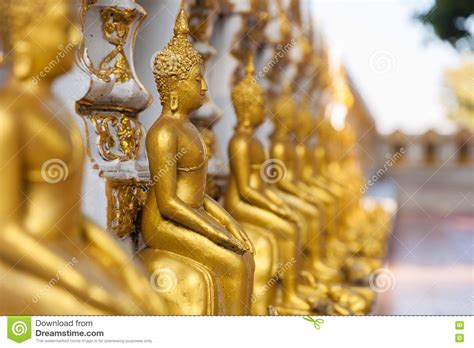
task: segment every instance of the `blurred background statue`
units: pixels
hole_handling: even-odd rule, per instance
[[[1,238],[0,261],[0,312],[8,314],[152,314],[164,309],[163,304],[150,287],[144,274],[129,260],[129,256],[111,236],[81,216],[81,186],[85,154],[80,132],[65,108],[51,93],[51,85],[54,80],[72,67],[74,48],[80,41],[80,33],[74,24],[75,18],[71,1],[42,0],[33,2],[25,0],[9,1],[1,2],[1,37],[5,52],[3,59],[10,69],[10,75],[0,94],[0,119],[1,137],[0,163],[1,173],[0,188],[5,196],[0,203]]]

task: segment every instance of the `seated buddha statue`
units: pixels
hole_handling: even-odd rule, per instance
[[[310,101],[308,95],[303,95],[301,101],[299,110],[295,115],[298,121],[293,123],[295,127],[293,131],[296,140],[294,144],[295,163],[294,172],[295,179],[304,183],[306,188],[317,198],[325,217],[321,220],[325,223],[321,227],[321,231],[320,242],[316,246],[320,248],[324,246],[325,238],[327,234],[334,234],[337,227],[338,220],[337,207],[337,199],[329,189],[315,180],[317,175],[314,171],[314,161],[312,157],[313,140],[312,137],[314,131],[312,114],[309,106]],[[322,256],[321,251],[314,247],[308,261],[316,276],[319,280],[326,281],[341,281],[341,275],[338,269],[332,268],[325,264],[322,260]]]
[[[342,130],[333,129],[328,119],[320,120],[319,133],[323,141],[324,153],[324,162],[320,173],[331,186],[342,190],[340,205],[340,225],[338,233],[328,235],[326,242],[327,246],[325,256],[328,263],[335,267],[343,268],[347,281],[363,285],[367,283],[369,274],[379,265],[378,261],[363,256],[360,251],[365,247],[366,236],[369,231],[373,231],[373,228],[369,222],[367,214],[362,208],[360,204],[361,195],[360,188],[363,184],[363,177],[355,153],[350,150],[354,147],[355,135],[348,123]]]
[[[228,187],[225,198],[225,206],[238,221],[242,223],[250,234],[252,240],[256,246],[262,243],[262,250],[256,249],[255,304],[258,313],[268,305],[277,305],[275,296],[269,292],[274,291],[276,287],[273,270],[275,263],[278,264],[278,254],[281,258],[281,264],[287,265],[282,273],[282,296],[280,313],[284,313],[285,309],[310,310],[309,305],[298,296],[296,288],[297,270],[296,265],[293,261],[297,255],[297,219],[285,202],[276,195],[268,186],[261,174],[262,167],[267,159],[265,151],[262,144],[254,134],[264,120],[263,99],[263,91],[254,78],[253,58],[250,57],[244,77],[236,85],[232,93],[232,98],[237,117],[237,125],[228,147],[231,170]],[[276,239],[276,249],[269,247],[263,248],[268,242],[273,246]],[[269,265],[273,266],[269,271],[264,269]]]
[[[294,136],[294,131],[297,124],[295,119],[296,113],[296,108],[292,97],[291,86],[288,84],[284,86],[282,94],[276,101],[273,106],[274,112],[273,116],[274,132],[271,136],[271,151],[272,157],[281,161],[285,164],[285,169],[286,175],[275,184],[281,194],[293,208],[300,210],[305,216],[308,223],[308,227],[305,238],[303,238],[304,248],[310,255],[318,255],[320,247],[320,237],[322,229],[327,218],[324,213],[323,204],[313,188],[306,184],[300,177],[299,159],[296,152],[296,142]],[[312,264],[309,268],[313,268]]]
[[[367,305],[364,299],[350,290],[328,284],[328,280],[333,281],[341,281],[340,269],[324,262],[323,254],[325,246],[321,228],[324,224],[319,224],[318,220],[331,217],[331,213],[325,210],[324,203],[331,204],[330,197],[323,191],[317,187],[304,182],[300,173],[302,169],[297,151],[295,134],[298,129],[296,120],[297,114],[294,102],[292,98],[290,85],[286,85],[280,98],[274,105],[274,119],[275,131],[272,137],[272,153],[274,157],[279,159],[285,163],[287,176],[283,180],[283,190],[290,188],[289,193],[298,195],[297,197],[303,200],[312,207],[316,207],[316,214],[307,212],[306,216],[309,221],[316,221],[312,225],[308,235],[303,245],[303,251],[307,255],[305,264],[301,266],[306,270],[305,275],[309,274],[310,284],[317,291],[312,293],[311,289],[305,288],[304,292],[309,296],[313,295],[313,299],[325,304],[325,312],[331,314],[335,312],[340,314],[359,313],[366,311]],[[317,214],[321,211],[326,214]]]
[[[130,255],[109,235],[81,215],[81,188],[85,153],[79,130],[65,108],[50,91],[54,80],[72,67],[74,49],[64,50],[58,55],[58,47],[70,47],[71,43],[78,43],[80,36],[73,24],[72,6],[68,0],[43,0],[4,0],[0,5],[2,16],[0,33],[3,46],[8,53],[3,62],[9,69],[9,76],[0,93],[0,189],[3,196],[0,207],[0,313],[7,314],[157,314],[167,309],[159,297],[154,293],[144,273],[130,259]]]
[[[316,175],[314,179],[317,183],[330,189],[337,198],[339,220],[343,219],[343,215],[347,207],[346,206],[350,199],[349,194],[343,184],[332,178],[329,172],[330,163],[332,162],[335,157],[333,148],[337,146],[337,142],[334,141],[335,131],[329,119],[324,115],[320,115],[314,119],[314,124],[313,128],[315,129],[316,144],[313,149],[314,169]]]
[[[360,189],[364,183],[364,178],[358,157],[355,151],[353,150],[356,139],[355,132],[349,124],[346,124],[344,128],[339,132],[339,142],[342,144],[340,152],[345,151],[339,154],[340,159],[338,168],[339,173],[334,169],[333,171],[342,182],[349,182],[352,184],[347,186],[353,198],[345,222],[347,233],[346,243],[357,257],[352,257],[347,261],[354,266],[350,266],[349,277],[360,282],[366,282],[370,273],[381,266],[380,261],[375,255],[382,254],[383,245],[378,242],[380,235],[385,233],[371,216],[373,212],[365,208],[362,204],[362,194]],[[379,210],[373,210],[377,214]],[[366,255],[365,251],[370,251]]]
[[[155,79],[162,106],[162,111],[160,116],[148,132],[146,142],[150,171],[153,181],[143,209],[141,228],[146,248],[140,253],[143,261],[151,272],[156,260],[155,250],[163,250],[191,259],[207,268],[219,285],[220,294],[217,313],[225,315],[244,315],[250,313],[254,271],[253,246],[243,229],[220,205],[205,193],[206,185],[208,156],[205,145],[198,129],[190,122],[189,115],[202,105],[208,87],[202,75],[202,57],[193,47],[189,40],[189,30],[186,16],[182,5],[175,24],[173,37],[166,47],[155,55],[153,64]],[[189,289],[190,293],[206,285],[197,281],[194,289]]]
[[[344,154],[345,150],[341,150],[340,133],[335,130],[328,118],[323,115],[313,118],[313,129],[315,129],[314,137],[316,141],[315,146],[311,149],[312,155],[309,157],[313,164],[313,170],[314,174],[313,179],[317,184],[328,189],[334,196],[336,200],[338,218],[334,230],[329,230],[330,233],[326,234],[325,241],[324,257],[327,264],[334,268],[339,269],[344,268],[344,261],[351,258],[352,254],[346,239],[349,235],[353,235],[354,229],[347,226],[347,220],[350,211],[355,201],[353,194],[353,185],[347,182],[352,182],[352,178],[348,176],[343,179],[340,175],[345,174],[340,169],[340,164],[341,160],[340,155]]]
[[[315,170],[314,159],[314,120],[309,109],[309,102],[307,97],[303,97],[298,118],[298,126],[296,130],[296,134],[297,142],[296,147],[298,158],[299,158],[301,178],[307,182],[311,187],[315,186],[327,196],[322,195],[323,201],[325,205],[329,205],[332,223],[326,225],[326,229],[323,234],[322,239],[323,251],[318,256],[318,261],[330,266],[330,269],[338,269],[337,277],[333,277],[331,272],[325,273],[324,271],[326,267],[317,267],[317,279],[329,286],[329,289],[334,298],[340,298],[339,294],[343,293],[354,298],[361,295],[366,303],[365,310],[370,309],[371,296],[367,299],[365,288],[358,287],[345,284],[345,279],[341,265],[341,261],[348,257],[347,248],[343,240],[339,239],[340,224],[344,222],[338,220],[338,210],[337,202],[339,196],[327,187],[321,185],[317,179],[319,175]],[[328,249],[335,247],[334,238],[340,243],[336,246],[343,248],[344,253],[340,260],[336,263],[332,262],[326,256],[331,253]]]

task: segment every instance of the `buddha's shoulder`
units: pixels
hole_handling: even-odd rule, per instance
[[[0,133],[4,133],[8,131],[13,131],[17,127],[20,120],[18,116],[18,107],[15,102],[11,95],[4,93],[0,93]]]
[[[176,125],[171,121],[167,119],[162,118],[155,122],[153,126],[148,130],[146,138],[147,138],[147,141],[160,142],[164,141],[168,141],[178,136],[178,129]]]
[[[21,91],[8,89],[0,90],[0,117],[4,118],[9,117],[13,117],[18,119],[20,115],[34,108],[34,109],[38,108],[38,100],[27,93]]]
[[[234,146],[242,144],[243,145],[247,143],[246,137],[241,134],[237,133],[234,133],[231,138],[229,142],[230,145],[233,146]]]
[[[258,146],[259,142],[257,138],[255,137],[248,137],[250,136],[244,134],[234,133],[229,142],[230,147],[249,148],[253,148],[256,146]]]

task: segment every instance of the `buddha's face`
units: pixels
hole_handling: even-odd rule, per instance
[[[18,64],[24,64],[23,71],[23,75],[37,76],[48,80],[52,79],[71,69],[74,63],[74,56],[75,48],[79,43],[81,36],[79,28],[73,24],[73,19],[70,10],[70,6],[68,1],[60,1],[58,4],[51,8],[44,14],[37,14],[46,17],[35,28],[25,29],[29,31],[29,35],[21,39],[19,47],[24,49],[15,53],[15,61],[18,57]]]
[[[253,128],[257,127],[262,124],[265,118],[265,111],[264,111],[262,98],[258,98],[256,95],[253,99],[248,101],[248,103],[244,103],[244,105],[240,105],[236,106],[236,111],[239,122],[247,123]]]
[[[202,73],[202,69],[200,64],[195,64],[191,69],[187,78],[178,82],[176,87],[176,91],[178,95],[179,101],[179,108],[183,111],[187,113],[191,112],[197,109],[203,105],[208,87]]]
[[[264,103],[263,99],[263,95],[259,95],[257,96],[256,97],[252,99],[248,108],[249,110],[249,118],[251,125],[255,127],[258,126],[263,123],[263,122],[265,118],[265,112],[263,104]]]

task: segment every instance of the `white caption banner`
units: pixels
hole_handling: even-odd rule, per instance
[[[227,348],[258,347],[340,347],[388,348],[413,347],[447,348],[452,347],[474,347],[474,317],[460,316],[428,317],[321,317],[313,316],[309,318],[297,317],[41,317],[0,317],[0,347],[37,347],[102,347],[106,346],[115,347],[223,347]]]

